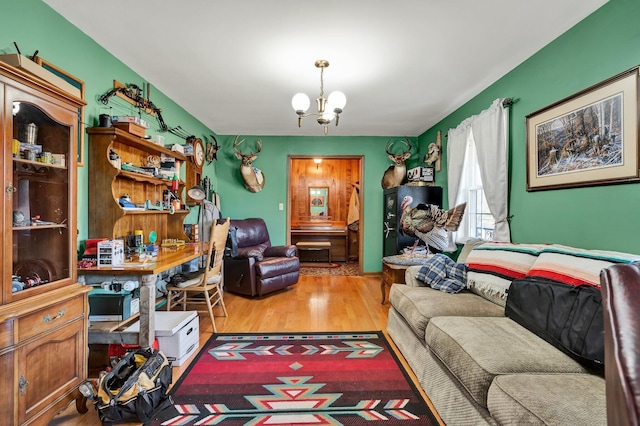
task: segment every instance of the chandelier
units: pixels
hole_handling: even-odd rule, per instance
[[[331,92],[327,100],[324,96],[324,86],[323,75],[324,69],[329,66],[328,60],[317,60],[314,65],[320,69],[320,96],[316,99],[317,107],[317,112],[306,112],[310,105],[310,98],[304,93],[298,93],[292,97],[292,106],[294,110],[298,115],[298,127],[301,127],[303,117],[312,116],[317,116],[317,122],[324,127],[324,135],[328,134],[328,126],[334,118],[336,127],[339,122],[339,115],[343,110],[346,103],[346,97],[342,92],[338,91]]]

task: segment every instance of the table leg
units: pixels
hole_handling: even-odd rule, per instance
[[[156,275],[141,275],[140,298],[140,321],[139,342],[140,348],[149,348],[152,346],[155,339],[155,313]]]
[[[345,243],[345,254],[346,258],[345,259],[345,263],[349,263],[349,245],[350,247],[349,240],[349,232],[348,228],[346,232]]]

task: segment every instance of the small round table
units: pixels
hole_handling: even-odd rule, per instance
[[[405,284],[405,274],[406,270],[410,265],[405,265],[388,263],[383,260],[382,280],[381,284],[382,300],[381,304],[384,304],[387,298],[386,295],[388,287],[390,289],[391,285],[395,283],[400,284]]]

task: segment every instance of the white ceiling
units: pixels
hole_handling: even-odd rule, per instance
[[[313,101],[320,93],[320,73],[313,63],[318,59],[327,59],[331,64],[324,72],[325,96],[335,89],[346,93],[347,102],[338,127],[330,126],[329,135],[415,136],[419,135],[602,5],[607,0],[362,0],[313,2],[300,0],[84,0],[43,0],[98,43],[218,134],[273,135],[322,135],[322,129],[312,117],[305,118],[300,129],[289,101],[296,92],[306,92]],[[504,93],[503,97],[518,97],[518,93]]]

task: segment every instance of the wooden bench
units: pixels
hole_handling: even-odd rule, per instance
[[[318,251],[327,250],[328,254],[328,262],[331,263],[331,241],[301,241],[296,243],[296,246],[299,251]]]

